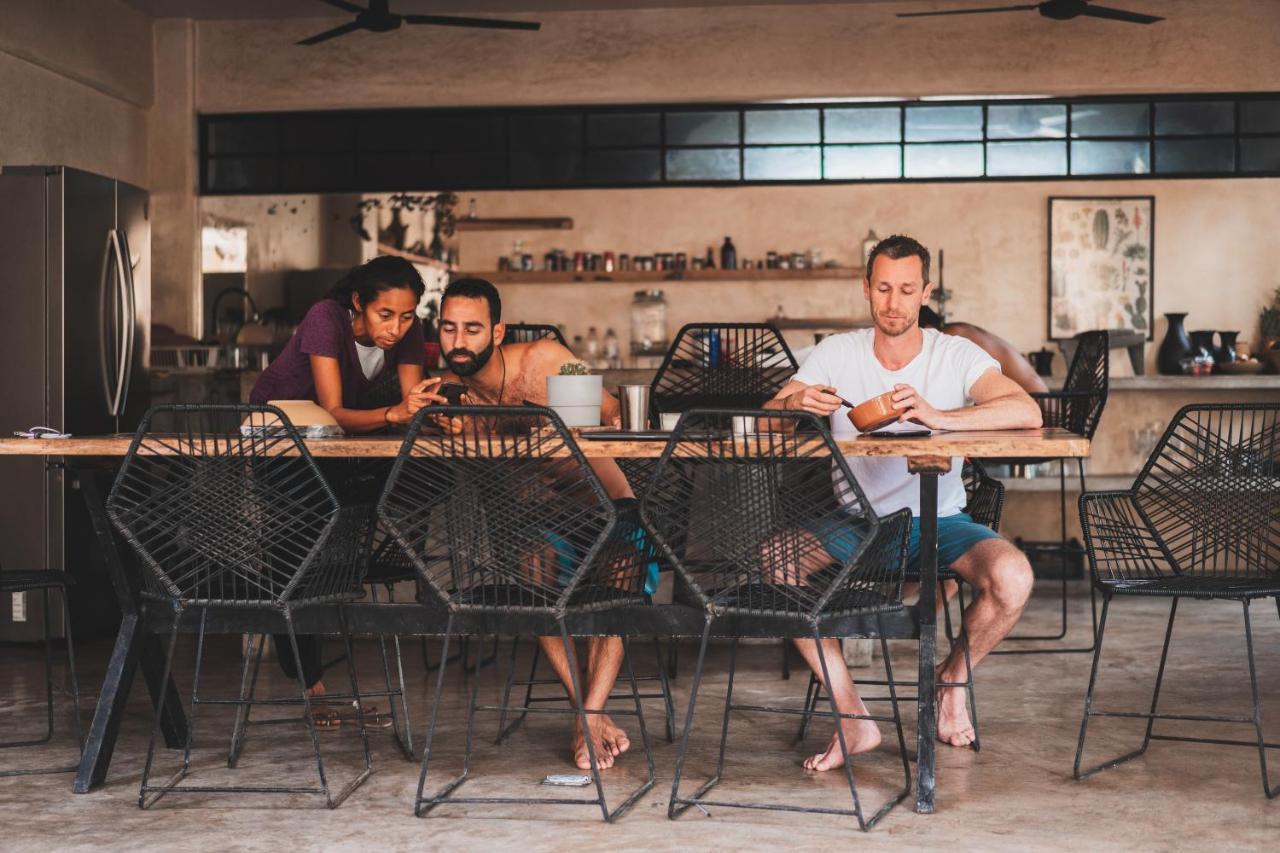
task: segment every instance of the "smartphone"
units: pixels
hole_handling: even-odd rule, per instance
[[[448,404],[455,406],[460,404],[462,395],[467,392],[468,387],[465,383],[449,381],[444,383],[438,388],[437,393],[448,401]]]
[[[932,435],[932,430],[926,428],[895,431],[888,431],[880,430],[867,433],[867,435],[876,438],[902,438],[925,437]]]

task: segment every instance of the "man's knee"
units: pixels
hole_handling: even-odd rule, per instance
[[[990,566],[988,592],[1003,609],[1014,611],[1021,610],[1030,597],[1034,583],[1034,575],[1030,564],[1025,554],[1020,549],[1008,544],[994,558]]]

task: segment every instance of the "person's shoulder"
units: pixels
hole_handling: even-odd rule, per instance
[[[567,362],[577,360],[573,352],[553,338],[549,337],[532,341],[503,344],[502,349],[509,359],[520,364],[520,373],[540,373],[549,374],[557,372],[561,366]]]
[[[326,297],[321,299],[309,308],[304,317],[302,325],[319,323],[328,325],[347,320],[349,315],[348,311],[335,300]]]
[[[987,355],[986,350],[968,336],[954,331],[940,331],[932,329],[924,330],[926,337],[932,337],[934,346],[940,348],[950,355]]]
[[[815,347],[815,351],[822,350],[829,352],[846,351],[852,348],[858,348],[866,346],[873,338],[874,330],[871,326],[827,335]]]

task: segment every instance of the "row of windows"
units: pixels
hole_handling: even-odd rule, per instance
[[[1098,176],[1280,174],[1280,95],[966,102],[712,107],[363,111],[201,117],[202,189],[208,193],[300,191],[370,191],[412,188],[471,188],[653,185],[667,183],[866,181]]]

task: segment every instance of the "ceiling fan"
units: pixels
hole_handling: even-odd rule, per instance
[[[298,45],[309,46],[360,30],[375,32],[389,32],[397,29],[403,24],[538,31],[541,23],[536,22],[483,18],[411,14],[400,15],[388,11],[389,0],[369,0],[368,8],[343,0],[319,0],[326,4],[357,15],[352,22],[299,41]]]
[[[987,7],[940,11],[907,13],[898,13],[897,16],[905,18],[977,14],[1037,10],[1042,17],[1058,20],[1069,20],[1081,16],[1099,18],[1141,24],[1151,24],[1165,19],[1161,17],[1090,4],[1089,0],[1047,0],[1043,2],[994,7]]]

